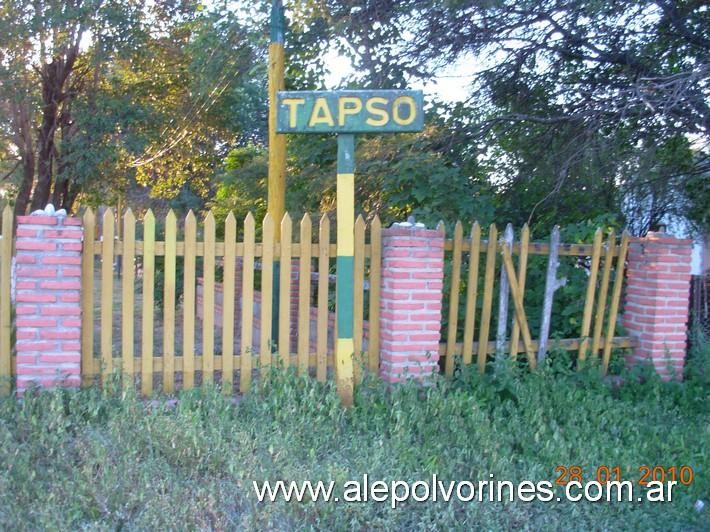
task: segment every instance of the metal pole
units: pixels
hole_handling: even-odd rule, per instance
[[[286,135],[276,134],[277,98],[277,93],[285,89],[284,74],[284,43],[285,25],[283,4],[281,0],[274,0],[272,4],[270,27],[270,35],[268,81],[269,106],[268,127],[268,187],[267,212],[271,214],[275,226],[274,237],[275,244],[279,244],[281,236],[280,229],[285,210],[286,139]],[[273,262],[272,332],[272,343],[276,344],[279,326],[280,270],[280,258],[275,258]]]
[[[353,313],[354,223],[354,201],[355,143],[353,134],[338,134],[337,176],[337,250],[336,269],[337,273],[336,296],[337,328],[336,361],[336,374],[338,391],[344,406],[349,407],[353,402],[353,355],[354,351],[353,336]]]

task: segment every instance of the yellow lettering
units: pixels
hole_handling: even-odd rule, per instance
[[[339,103],[338,122],[340,126],[345,126],[345,120],[347,115],[355,115],[359,113],[362,109],[362,103],[359,97],[339,97]]]
[[[308,125],[311,127],[323,123],[332,127],[335,125],[333,119],[332,114],[328,106],[327,101],[324,97],[318,97],[315,101]]]
[[[372,97],[366,101],[366,109],[369,114],[379,118],[367,117],[366,122],[368,125],[377,127],[386,125],[390,119],[386,109],[379,107],[375,107],[376,104],[383,105],[387,105],[387,99],[380,97]]]
[[[394,100],[392,108],[392,113],[394,121],[399,125],[405,126],[413,123],[416,118],[416,105],[414,99],[409,96],[400,96]],[[409,113],[407,117],[403,119],[399,112],[399,105],[405,105],[409,106]]]
[[[298,106],[305,103],[305,99],[301,98],[284,98],[281,102],[289,108],[289,127],[294,129],[297,125],[297,114]]]

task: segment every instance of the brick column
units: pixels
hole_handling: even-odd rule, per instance
[[[660,233],[650,233],[644,238],[634,239],[630,244],[627,267],[627,282],[623,324],[638,346],[626,361],[629,366],[640,362],[651,362],[657,371],[665,380],[682,378],[687,339],[692,243],[691,239],[679,239]]]
[[[81,330],[81,256],[83,232],[80,219],[49,215],[32,215],[17,217],[16,268],[17,392],[21,394],[34,383],[42,387],[48,387],[61,383],[70,386],[80,386],[81,348],[80,344]]]
[[[394,224],[391,228],[383,230],[380,332],[380,375],[386,382],[397,382],[409,378],[424,379],[438,370],[442,301],[444,253],[444,235],[436,230]]]

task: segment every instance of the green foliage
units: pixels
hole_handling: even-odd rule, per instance
[[[93,389],[78,392],[62,390],[0,400],[0,491],[4,501],[0,519],[2,528],[38,529],[116,528],[141,529],[294,529],[307,523],[314,528],[420,530],[474,527],[505,530],[522,524],[531,529],[705,529],[708,516],[693,509],[695,500],[704,499],[709,489],[707,444],[710,406],[706,383],[692,378],[683,383],[664,384],[651,375],[624,374],[625,385],[613,386],[599,378],[596,366],[579,373],[552,359],[535,374],[520,374],[506,364],[495,364],[488,376],[465,372],[452,382],[436,380],[429,386],[402,385],[389,390],[369,377],[358,389],[352,410],[341,409],[333,383],[321,384],[282,370],[275,371],[237,404],[211,389],[182,393],[175,407],[161,401],[142,402],[131,391],[113,395]],[[252,480],[335,480],[339,495],[343,483],[369,474],[370,480],[430,480],[433,473],[442,481],[481,480],[555,480],[557,465],[582,465],[585,479],[594,479],[598,465],[620,466],[623,478],[638,481],[640,465],[691,466],[696,473],[693,484],[675,488],[673,501],[660,504],[614,503],[514,503],[409,502],[392,511],[386,503],[256,503]]]
[[[238,232],[242,230],[243,221],[249,212],[253,213],[259,226],[266,213],[267,181],[268,167],[268,153],[264,148],[254,145],[248,145],[230,151],[223,163],[223,172],[219,177],[219,183],[214,197],[208,204],[215,216],[218,225],[219,231],[223,231],[223,223],[229,212],[233,212],[237,220]]]

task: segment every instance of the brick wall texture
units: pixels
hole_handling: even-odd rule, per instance
[[[442,301],[444,255],[444,236],[440,231],[414,227],[395,226],[383,231],[380,331],[380,375],[386,381],[392,383],[410,378],[423,379],[438,370]]]
[[[637,346],[632,355],[627,358],[627,364],[632,365],[642,362],[650,362],[664,379],[681,379],[686,352],[691,264],[692,240],[679,239],[660,233],[649,233],[646,237],[633,240],[630,244],[627,267],[627,278],[623,324],[629,335],[635,339]]]
[[[46,387],[53,386],[61,382],[69,386],[78,386],[80,382],[80,367],[81,309],[80,305],[82,232],[81,219],[62,217],[33,215],[17,217],[16,263],[16,309],[17,391],[21,394],[34,384]]]

